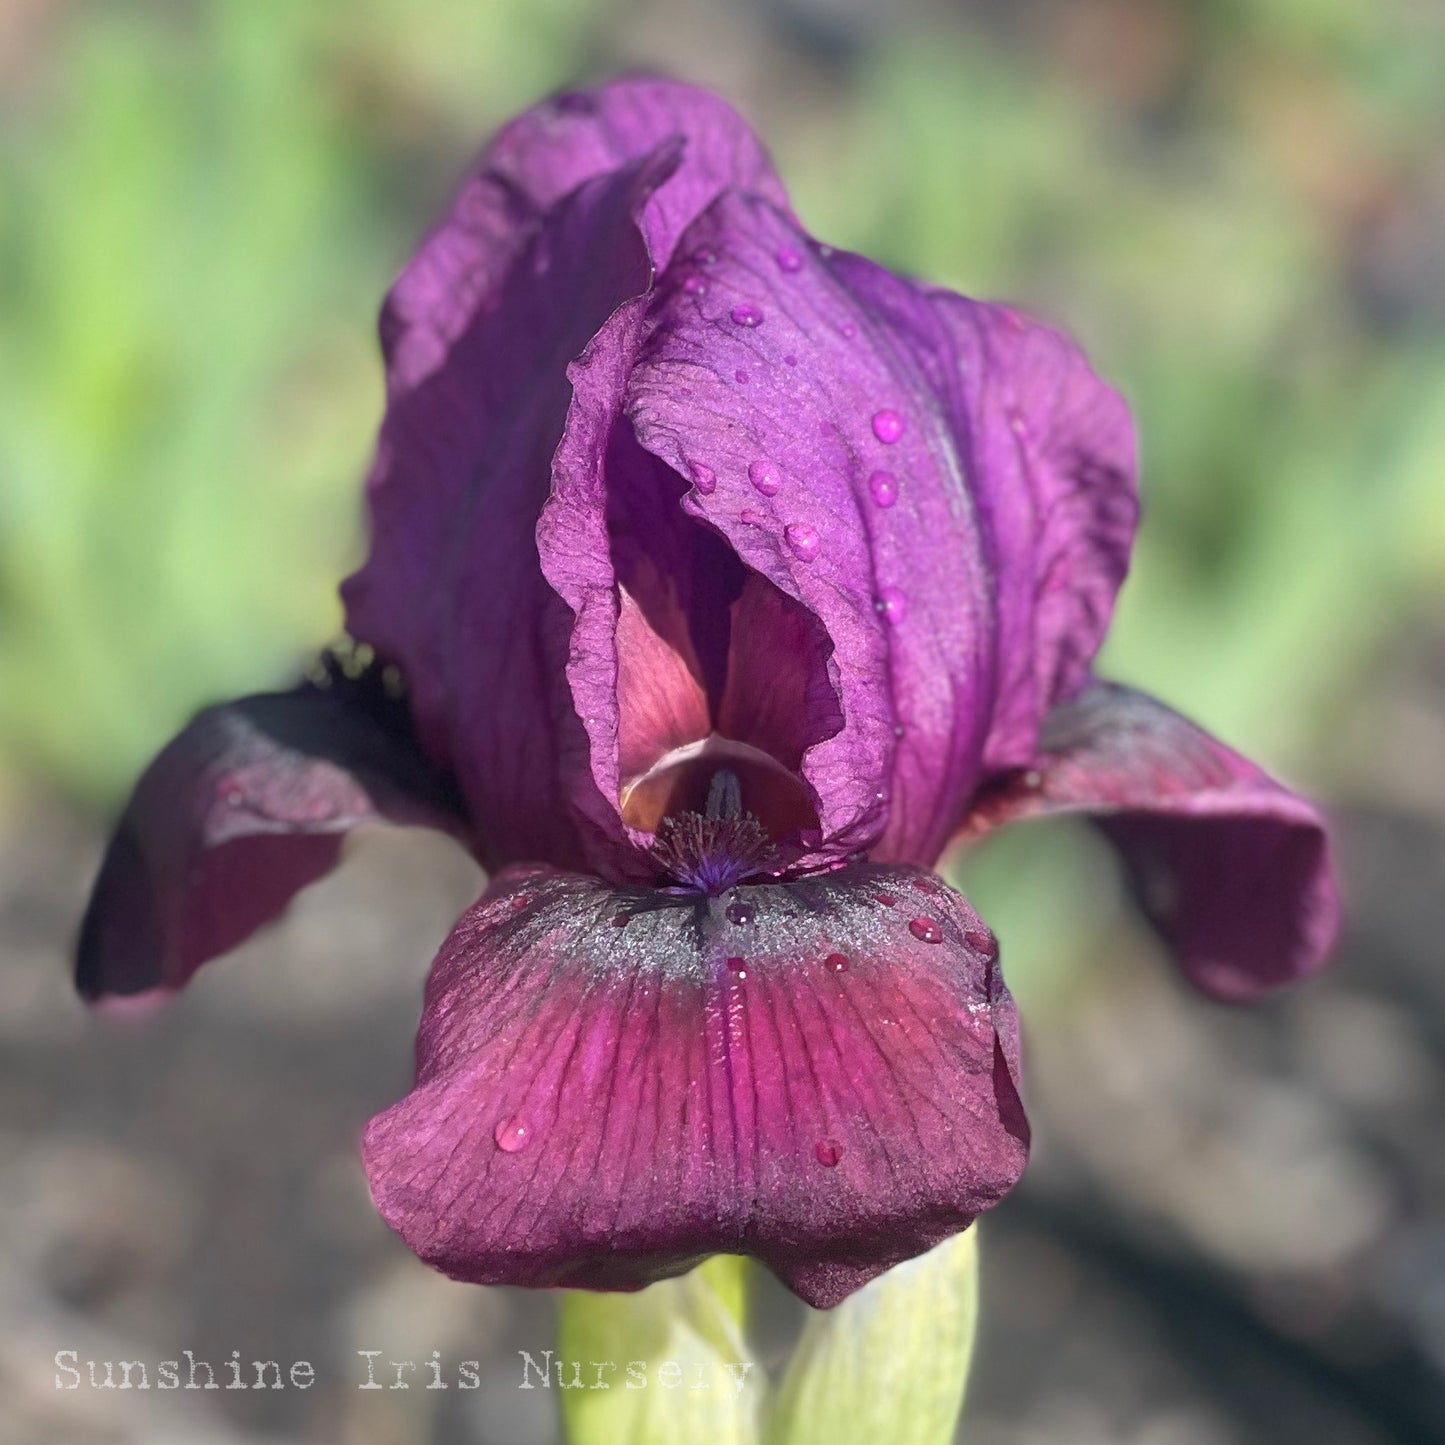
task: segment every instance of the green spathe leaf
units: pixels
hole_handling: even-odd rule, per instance
[[[634,1294],[568,1293],[562,1304],[558,1348],[550,1369],[570,1445],[669,1445],[676,1441],[704,1441],[711,1445],[757,1445],[766,1385],[763,1368],[751,1358],[743,1330],[748,1260],[719,1255],[681,1279],[665,1281]]]
[[[923,1256],[893,1268],[830,1312],[811,1315],[769,1412],[766,1445],[838,1445],[845,1441],[873,1441],[896,1445],[950,1445],[961,1409],[975,1335],[978,1307],[976,1230],[970,1229]]]

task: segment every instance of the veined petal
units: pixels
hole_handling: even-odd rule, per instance
[[[1005,775],[981,791],[963,834],[974,838],[1007,821],[1056,813],[1087,813],[1120,851],[1145,911],[1197,986],[1223,999],[1243,999],[1308,974],[1323,964],[1337,933],[1339,907],[1324,821],[1317,810],[1245,759],[1160,703],[1128,688],[1097,682],[1049,716],[1033,767]]]
[[[1026,763],[1035,750],[1040,727],[1051,708],[1071,697],[1086,683],[1127,569],[1138,517],[1136,444],[1124,398],[1100,380],[1073,342],[1008,307],[980,304],[937,289],[928,293],[932,308],[951,336],[969,403],[968,478],[986,529],[995,591],[997,690],[983,761],[989,770]]]
[[[864,864],[791,883],[739,888],[719,899],[615,888],[579,875],[517,870],[498,880],[443,944],[426,991],[415,1091],[370,1123],[365,1140],[366,1166],[381,1213],[423,1259],[461,1280],[628,1290],[682,1271],[716,1251],[754,1254],[811,1304],[826,1308],[881,1271],[956,1232],[1005,1195],[1023,1168],[1028,1136],[1018,1093],[1017,1023],[990,935],[963,899],[923,872]]]
[[[681,141],[682,163],[648,202],[638,220],[654,267],[665,267],[681,232],[725,187],[749,189],[786,207],[787,196],[760,141],[732,107],[706,91],[662,78],[628,77],[586,91],[561,94],[524,112],[500,131],[467,176],[446,220],[428,237],[389,293],[381,320],[391,390],[407,389],[443,362],[450,347],[479,313],[494,309],[511,268],[528,246],[544,213],[582,183],[628,167],[661,147]]]
[[[691,227],[681,251],[706,262],[676,264],[652,307],[653,331],[632,378],[627,407],[639,439],[686,481],[707,475],[683,500],[688,511],[725,537],[743,562],[816,617],[829,643],[828,673],[842,724],[810,738],[801,771],[817,796],[826,858],[864,847],[881,859],[931,863],[954,830],[990,760],[1030,754],[1042,711],[1075,688],[1100,639],[1127,558],[1135,517],[1132,436],[1123,403],[1061,338],[1006,311],[913,285],[860,258],[818,246],[764,199],[725,193]],[[768,659],[758,656],[756,685],[766,686]]]
[[[476,823],[481,854],[489,866],[531,857],[574,866],[625,843],[613,795],[600,799],[587,762],[587,741],[564,672],[572,645],[573,617],[542,575],[535,534],[571,394],[567,372],[612,315],[646,292],[686,224],[726,186],[749,187],[785,205],[785,197],[757,139],[725,102],[689,87],[661,80],[625,80],[536,106],[501,132],[467,181],[447,222],[428,240],[391,293],[381,318],[388,373],[388,408],[369,485],[373,545],[366,565],[343,585],[349,631],[405,672],[422,745],[457,775]],[[636,336],[625,328],[611,334],[626,353]]]
[[[337,676],[326,686],[307,684],[287,693],[255,695],[203,711],[162,751],[142,776],[109,844],[82,926],[76,966],[76,987],[89,998],[180,988],[202,963],[231,949],[280,912],[296,893],[335,866],[346,833],[370,820],[431,826],[465,839],[466,827],[452,788],[423,757],[410,731],[405,706],[372,686]]]
[[[570,400],[566,368],[618,306],[647,289],[651,270],[636,222],[641,208],[678,159],[667,149],[620,171],[585,183],[549,212],[498,304],[459,336],[443,368],[390,401],[370,484],[372,552],[364,568],[343,585],[349,630],[403,670],[422,744],[458,775],[489,866],[527,856],[581,863],[583,855],[563,760],[585,744],[564,675],[573,617],[542,575],[534,533],[548,491],[551,459]]]
[[[675,274],[654,305],[655,330],[633,377],[627,406],[640,441],[686,479],[706,465],[717,478],[711,491],[695,487],[683,501],[687,511],[724,536],[746,565],[815,616],[831,647],[826,669],[843,725],[809,740],[801,769],[819,801],[825,857],[865,848],[930,863],[949,833],[948,809],[974,786],[993,685],[991,601],[978,521],[964,479],[949,376],[934,374],[936,352],[904,334],[856,282],[862,263],[849,267],[811,242],[774,208],[754,198],[727,194],[688,232],[686,250],[711,256],[700,292]],[[870,269],[869,286],[908,294],[907,284]],[[755,654],[754,692],[767,686],[767,656]],[[928,567],[933,551],[949,559],[943,586]],[[946,348],[948,338],[920,300],[917,310]]]

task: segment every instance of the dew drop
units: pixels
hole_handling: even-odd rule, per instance
[[[740,384],[746,385],[749,380],[749,373],[745,370],[739,367],[734,373],[736,381]]]
[[[789,353],[784,356],[785,364],[791,367],[796,367],[798,360],[796,355]]]
[[[913,936],[921,941],[929,943],[938,943],[942,941],[943,937],[942,929],[934,919],[925,916],[921,916],[910,920],[909,929]]]
[[[682,289],[686,294],[696,296],[704,294],[707,289],[707,282],[703,277],[695,273],[689,273],[683,281]]]
[[[812,561],[818,554],[821,547],[821,539],[817,531],[807,524],[797,523],[786,526],[784,536],[791,550],[798,559],[804,561]]]
[[[837,1139],[829,1137],[818,1141],[815,1148],[815,1155],[819,1164],[826,1168],[833,1168],[837,1166],[844,1152],[843,1146]]]
[[[906,728],[901,724],[895,724],[892,730],[895,739],[902,740],[906,735]]]
[[[880,892],[875,895],[875,901],[881,905],[887,907],[892,907],[896,905],[897,899],[893,894],[885,892]]]
[[[998,947],[996,940],[991,932],[984,928],[967,928],[964,933],[964,940],[967,945],[987,957],[997,957]]]
[[[882,508],[891,508],[897,500],[898,488],[894,475],[889,471],[880,469],[872,472],[868,480],[869,491],[875,504]]]
[[[554,104],[558,114],[591,115],[597,111],[597,102],[594,97],[584,92],[566,92],[556,97]]]
[[[716,471],[705,463],[698,462],[693,464],[691,469],[695,488],[704,495],[710,495],[716,490],[717,482]]]
[[[1009,425],[1012,432],[1020,438],[1026,437],[1028,432],[1028,426],[1022,415],[1017,412],[1010,412]]]
[[[730,314],[731,320],[738,326],[751,329],[759,326],[763,323],[764,317],[763,312],[757,307],[749,303],[742,303],[732,308]]]
[[[857,333],[856,326],[852,323],[845,323],[840,327],[841,334],[845,339],[850,340],[854,339]]]
[[[726,959],[726,968],[739,979],[745,979],[747,975],[747,963],[745,958],[740,956],[731,956]]]
[[[889,625],[894,626],[901,624],[907,614],[907,600],[905,595],[898,587],[886,586],[881,589],[875,602],[875,609]]]
[[[756,911],[752,904],[741,901],[734,901],[728,905],[725,911],[725,915],[730,923],[740,926],[752,923],[756,915]]]
[[[716,251],[709,247],[705,246],[697,249],[692,255],[692,259],[696,264],[706,266],[714,264],[718,259]]]
[[[239,784],[232,783],[225,786],[222,795],[227,805],[233,808],[239,808],[245,801],[245,791]]]
[[[903,419],[896,411],[886,408],[874,413],[871,423],[873,432],[880,442],[890,445],[897,442],[903,434],[905,426]]]
[[[783,481],[781,471],[773,462],[759,459],[749,464],[748,472],[749,480],[757,491],[766,496],[776,495],[782,489]]]
[[[803,257],[796,249],[784,246],[775,253],[775,259],[779,269],[786,273],[795,273],[802,269],[803,263]]]
[[[520,912],[526,909],[531,904],[532,900],[531,896],[527,894],[519,894],[513,896],[510,901],[510,907],[515,912]]]
[[[834,973],[842,973],[847,971],[849,967],[849,961],[846,955],[839,953],[834,953],[829,955],[825,961],[825,966]]]
[[[632,915],[625,912],[619,912],[613,916],[611,920],[612,926],[619,928],[624,928],[630,923]]]
[[[494,1139],[498,1148],[508,1153],[515,1153],[524,1148],[531,1140],[531,1129],[519,1116],[511,1116],[498,1122],[494,1130]]]

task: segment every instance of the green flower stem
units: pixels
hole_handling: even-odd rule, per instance
[[[556,1381],[568,1445],[846,1445],[855,1441],[893,1445],[951,1445],[962,1407],[979,1314],[976,1228],[916,1259],[896,1267],[829,1312],[811,1312],[783,1378],[774,1384],[751,1354],[744,1330],[750,1262],[733,1256],[717,1256],[687,1276],[628,1296],[570,1292],[562,1304]]]

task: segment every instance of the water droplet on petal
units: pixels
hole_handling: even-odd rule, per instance
[[[725,911],[725,915],[729,922],[737,926],[749,924],[755,920],[756,911],[752,904],[741,901],[734,901],[728,905]]]
[[[611,922],[614,927],[621,928],[625,927],[630,923],[632,915],[625,912],[619,912],[613,916]]]
[[[763,312],[757,307],[749,303],[742,303],[732,308],[730,316],[734,324],[746,328],[755,328],[761,325],[764,319]]]
[[[844,1152],[842,1143],[835,1139],[830,1137],[818,1141],[815,1150],[815,1155],[820,1165],[826,1168],[832,1168],[837,1166]]]
[[[739,367],[734,373],[736,381],[740,384],[747,384],[749,380],[749,373],[745,370]]]
[[[933,918],[922,916],[910,920],[909,929],[913,936],[922,941],[935,944],[941,942],[943,938],[943,933],[941,927]]]
[[[967,945],[987,957],[996,957],[998,952],[997,943],[992,933],[987,928],[967,928],[964,933],[964,940]]]
[[[525,1147],[531,1140],[531,1131],[527,1124],[518,1116],[512,1116],[499,1121],[494,1130],[494,1139],[497,1147],[505,1152],[514,1153]]]
[[[880,469],[873,471],[868,480],[869,491],[875,503],[882,508],[890,508],[895,504],[898,494],[898,487],[894,475],[889,471]]]
[[[706,266],[714,264],[717,260],[717,254],[712,248],[705,246],[697,249],[692,256],[692,260],[697,264]]]
[[[727,957],[726,964],[727,969],[738,978],[743,979],[747,978],[747,967],[746,958],[739,956]]]
[[[686,294],[696,296],[704,294],[707,289],[707,283],[703,277],[695,273],[689,273],[683,281],[682,289]]]
[[[222,794],[224,801],[232,808],[240,807],[245,802],[245,791],[239,784],[234,784],[225,785]]]
[[[695,487],[701,494],[710,495],[715,491],[717,484],[717,477],[714,469],[704,463],[693,463],[691,470]]]
[[[781,471],[773,462],[759,459],[749,464],[748,472],[749,480],[757,491],[766,496],[776,495],[782,489],[783,481]]]
[[[797,359],[796,355],[789,353],[784,356],[785,364],[791,367],[796,367],[798,359]]]
[[[1028,427],[1022,415],[1016,412],[1010,412],[1009,427],[1015,435],[1021,438],[1027,437]]]
[[[900,439],[905,429],[903,418],[894,410],[885,408],[878,411],[873,415],[871,424],[874,434],[880,442],[891,445]]]
[[[875,901],[881,905],[887,907],[892,907],[896,905],[897,899],[893,894],[885,892],[880,892],[875,895]]]
[[[774,256],[779,269],[787,273],[795,273],[802,269],[803,263],[803,258],[799,252],[792,247],[786,246],[779,249]]]
[[[875,608],[888,624],[894,626],[901,624],[907,614],[907,600],[905,595],[899,588],[887,586],[881,589],[875,602]]]
[[[834,973],[842,973],[848,971],[849,961],[846,955],[839,953],[834,953],[829,955],[825,961],[825,966]]]
[[[520,912],[526,909],[531,904],[532,900],[531,896],[527,894],[519,894],[513,896],[510,901],[510,906],[514,912]]]
[[[852,323],[844,323],[840,329],[842,335],[845,339],[850,340],[854,339],[857,333],[856,326]]]
[[[895,724],[892,730],[895,739],[902,740],[906,735],[906,728],[900,724]]]
[[[788,524],[785,529],[784,536],[795,556],[801,561],[812,561],[818,554],[821,547],[821,538],[815,529],[808,524]]]

